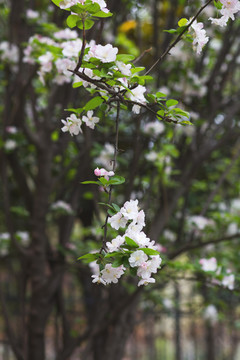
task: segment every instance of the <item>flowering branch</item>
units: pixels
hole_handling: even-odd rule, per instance
[[[146,75],[148,75],[155,67],[158,63],[162,61],[172,48],[181,40],[183,35],[187,32],[193,23],[198,17],[203,10],[212,2],[212,0],[208,0],[208,2],[201,7],[198,11],[197,13],[192,19],[184,28],[180,34],[178,36],[173,43],[168,46],[168,47],[156,62],[149,68],[145,74]]]
[[[82,19],[83,33],[82,46],[79,58],[78,63],[75,69],[74,68],[74,72],[77,72],[80,68],[82,64],[84,53],[86,45],[86,40],[85,25],[85,21],[83,17]]]
[[[115,172],[117,161],[118,148],[119,132],[119,119],[120,107],[120,103],[118,100],[117,105],[117,109],[115,131],[116,131],[115,136],[114,154],[114,158],[112,161],[112,171]],[[100,253],[102,253],[104,249],[105,250],[106,250],[107,232],[107,227],[109,215],[108,212],[106,216],[105,222],[102,228],[104,228],[104,234],[102,248],[101,246]],[[113,187],[111,184],[109,191],[108,205],[112,204],[111,203],[112,191]]]

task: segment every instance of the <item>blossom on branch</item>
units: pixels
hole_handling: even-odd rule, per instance
[[[203,28],[203,23],[201,22],[198,23],[196,20],[192,23],[191,27],[194,31],[194,33],[193,38],[194,36],[193,45],[194,49],[196,49],[197,54],[200,54],[204,46],[208,41],[209,39],[210,38],[206,36],[206,32]]]
[[[81,132],[82,134],[82,131],[81,126],[82,122],[75,114],[71,114],[66,120],[61,120],[64,125],[61,129],[64,132],[68,132],[72,135],[70,136],[77,135]]]
[[[94,129],[95,125],[95,124],[99,122],[99,118],[98,117],[94,117],[93,115],[93,111],[91,110],[87,112],[87,116],[83,116],[82,119],[83,123],[84,121],[86,125],[92,129]]]

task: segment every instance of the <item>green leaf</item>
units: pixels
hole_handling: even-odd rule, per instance
[[[87,6],[86,5],[86,9],[89,13],[94,14],[100,12],[100,5],[97,3],[93,3],[91,4]]]
[[[51,0],[53,3],[59,7],[59,5],[62,0]]]
[[[85,182],[81,182],[81,184],[94,184],[101,185],[101,183],[96,181],[83,181]]]
[[[85,106],[84,108],[86,112],[87,111],[92,110],[96,108],[102,104],[104,100],[102,97],[98,96],[94,98],[89,101],[88,102]]]
[[[120,258],[115,259],[112,264],[112,267],[116,268],[122,265],[123,261],[122,257],[118,257]]]
[[[120,211],[120,207],[116,204],[112,203],[112,207],[118,212]]]
[[[59,139],[59,132],[60,131],[56,130],[52,132],[51,137],[52,141],[55,142]]]
[[[139,246],[135,241],[130,238],[126,236],[125,239],[126,244],[130,246],[130,247],[139,248]]]
[[[178,104],[178,101],[173,99],[168,100],[166,102],[166,106],[169,107],[173,106]]]
[[[164,117],[164,113],[165,114],[164,110],[160,110],[156,113],[161,117]]]
[[[91,29],[94,24],[94,21],[89,19],[85,19],[84,23],[84,27],[86,30]],[[80,20],[76,22],[78,23],[76,24],[79,29],[83,30],[83,22],[84,21]]]
[[[102,202],[98,202],[99,205],[101,205],[109,207],[110,209],[114,210],[114,208],[110,205]]]
[[[119,185],[124,183],[125,182],[125,178],[121,176],[116,176],[116,175],[110,178],[112,179],[108,181],[108,184],[111,185]]]
[[[188,22],[188,19],[184,18],[180,19],[178,22],[178,26],[181,27],[186,26]]]
[[[131,69],[132,74],[134,74],[145,70],[145,67],[136,67]]]
[[[115,215],[115,211],[113,211],[110,209],[109,208],[108,213],[110,216],[114,216]]]
[[[185,125],[193,125],[190,121],[184,120],[180,122],[180,124]]]
[[[105,258],[110,258],[116,256],[122,256],[122,253],[118,252],[110,252],[112,253],[107,253],[105,256]]]
[[[173,34],[177,32],[177,30],[175,29],[171,29],[169,30],[164,30],[164,32],[169,32],[167,33]]]
[[[139,248],[139,250],[141,250],[146,254],[151,256],[152,255],[159,255],[161,254],[157,251],[149,248]]]
[[[67,19],[67,25],[71,28],[75,27],[76,25],[79,20],[79,16],[77,15],[69,15]]]
[[[24,208],[20,206],[12,206],[10,209],[11,213],[13,213],[19,216],[26,217],[28,217],[30,215],[28,211]]]
[[[74,82],[72,86],[73,88],[77,88],[81,86],[82,86],[83,82],[82,84],[82,80],[81,82]]]
[[[118,61],[121,61],[125,63],[131,61],[135,59],[136,58],[132,55],[126,54],[118,54],[116,58]]]
[[[180,115],[184,116],[189,117],[189,113],[188,112],[181,110],[183,109],[178,108],[174,108],[174,112]]]
[[[214,0],[214,6],[219,10],[223,9],[222,8],[222,3],[221,5],[220,1],[216,1]]]
[[[157,98],[167,97],[165,96],[167,95],[161,92],[157,92],[156,95]]]
[[[106,179],[104,178],[106,177],[100,177],[99,180],[103,186],[108,186],[109,185],[109,181]]]
[[[111,17],[113,14],[110,12],[106,13],[102,11],[100,11],[98,12],[93,14],[94,17],[98,17],[103,18]]]
[[[69,109],[64,109],[64,111],[66,111],[73,112],[77,114],[81,114],[81,113],[83,110],[83,108],[67,108]]]
[[[77,260],[84,260],[84,262],[89,263],[95,261],[100,257],[101,257],[101,254],[97,253],[95,254],[86,254],[78,258]]]

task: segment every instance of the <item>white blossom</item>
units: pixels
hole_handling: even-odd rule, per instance
[[[131,74],[131,64],[125,64],[125,63],[120,61],[116,61],[116,64],[119,70],[122,74],[127,76],[131,76],[132,72]]]
[[[65,42],[62,45],[63,50],[62,51],[63,55],[67,57],[78,57],[82,46],[82,41],[79,39],[75,39],[77,40],[73,40]]]
[[[74,211],[73,210],[70,204],[66,203],[65,201],[59,200],[55,202],[51,205],[51,209],[54,210],[62,210],[69,214],[70,214]]]
[[[203,271],[216,271],[217,269],[217,263],[216,258],[212,257],[213,258],[207,259],[204,258],[199,260],[199,262],[201,266]]]
[[[100,10],[106,13],[110,12],[109,11],[107,8],[107,5],[105,1],[103,0],[92,0],[93,3],[95,3],[99,4],[100,8]]]
[[[0,59],[4,61],[8,61],[8,62],[16,64],[18,62],[19,58],[19,51],[18,47],[14,44],[12,44],[7,41],[4,41],[0,43]]]
[[[101,284],[106,285],[107,283],[101,276],[100,274],[96,275],[93,275],[91,276],[93,280],[91,281],[94,283],[99,283],[97,284],[103,283]]]
[[[230,290],[233,290],[234,288],[235,277],[234,274],[232,274],[224,276],[223,280],[222,281],[222,285]]]
[[[135,267],[140,266],[145,262],[147,261],[148,257],[142,250],[138,250],[134,252],[133,252],[129,258],[129,263],[131,267]]]
[[[154,121],[156,122],[151,122],[147,123],[144,127],[144,133],[146,133],[152,135],[159,135],[165,130],[165,126],[159,121]]]
[[[133,220],[137,219],[138,215],[138,200],[132,200],[125,202],[124,206],[120,210],[122,214],[125,218],[125,219],[129,220]]]
[[[128,92],[127,95],[130,99],[130,100],[144,104],[146,104],[146,100],[143,94],[146,92],[146,87],[142,86],[143,85],[138,85],[137,87],[131,90],[131,92]]]
[[[100,45],[93,45],[90,49],[88,55],[88,57],[94,57],[100,60],[101,62],[106,63],[113,62],[116,60],[116,56],[118,52],[118,48],[114,47],[110,44],[108,44],[104,46]]]
[[[93,111],[91,110],[87,112],[87,116],[83,116],[82,119],[83,123],[84,121],[86,125],[92,129],[94,129],[95,125],[95,124],[99,122],[99,118],[98,117],[94,117],[93,115]]]
[[[26,17],[29,19],[35,19],[39,18],[39,12],[37,11],[31,10],[33,9],[27,9],[26,13]]]
[[[202,230],[207,226],[215,225],[213,224],[215,223],[211,220],[204,217],[200,215],[197,215],[189,217],[188,221],[190,224],[194,224],[200,230]]]
[[[198,23],[196,20],[192,23],[191,27],[194,31],[194,34],[193,47],[197,49],[196,50],[197,54],[200,54],[204,45],[208,42],[209,38],[209,37],[206,36],[206,32],[203,28],[203,23],[201,22]]]
[[[138,286],[145,285],[145,286],[149,284],[150,283],[155,283],[155,279],[153,278],[148,278],[146,279],[142,279],[139,281]]]
[[[119,246],[120,248],[121,244],[122,246],[125,240],[124,237],[123,237],[119,235],[117,237],[110,242],[107,242],[106,244],[109,251],[109,252],[113,252],[119,250]]]
[[[208,305],[205,309],[204,314],[205,315],[203,315],[205,319],[209,321],[211,324],[215,324],[217,322],[218,318],[218,313],[216,307],[213,305]]]
[[[72,6],[76,5],[78,1],[79,0],[64,0],[60,2],[59,5],[61,9],[67,9],[71,7]]]
[[[13,140],[10,139],[6,140],[6,141],[4,145],[4,148],[9,151],[10,151],[14,150],[17,146],[17,142]]]
[[[103,270],[101,271],[102,277],[102,278],[107,284],[112,283],[117,283],[119,278],[120,278],[124,273],[125,268],[121,265],[121,266],[116,268],[111,265],[112,264],[107,264]]]
[[[78,118],[77,118],[75,114],[71,114],[68,118],[67,116],[66,122],[65,120],[61,120],[64,125],[61,129],[64,132],[68,132],[72,135],[70,136],[77,135],[81,132],[82,132],[81,127],[82,121]]]
[[[127,219],[124,218],[121,212],[118,212],[118,213],[109,218],[108,217],[108,222],[111,226],[113,228],[117,230],[121,227],[125,227],[127,223]]]
[[[56,39],[61,40],[61,39],[66,40],[76,39],[78,37],[78,33],[74,30],[71,30],[68,28],[61,30],[54,33],[53,35]]]

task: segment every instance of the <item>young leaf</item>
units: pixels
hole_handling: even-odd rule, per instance
[[[77,88],[81,86],[82,86],[83,83],[81,82],[74,82],[72,86],[73,88]]]
[[[93,14],[94,17],[98,17],[103,18],[111,17],[113,14],[110,12],[106,13],[102,11],[100,11],[98,12]]]
[[[101,256],[99,253],[95,253],[97,254],[86,254],[78,258],[77,260],[83,260],[88,263],[95,261]]]
[[[81,184],[94,184],[101,185],[101,183],[96,181],[83,181],[85,182],[81,182]]]
[[[189,21],[185,18],[183,18],[178,21],[178,26],[181,27],[186,26],[188,22]]]
[[[130,238],[126,236],[125,239],[126,244],[130,246],[131,247],[138,248],[139,246],[135,241]]]
[[[122,256],[122,253],[118,252],[113,252],[111,253],[107,253],[105,256],[105,258],[110,258],[116,256]]]
[[[84,23],[84,27],[86,30],[91,29],[94,24],[94,21],[89,19],[85,19]],[[76,22],[78,23],[76,24],[79,29],[83,30],[83,22],[84,21],[80,20]]]
[[[117,205],[113,203],[112,202],[112,206],[114,209],[115,210],[118,212],[120,211],[120,207]]]
[[[113,176],[112,175],[111,180],[108,181],[108,184],[111,185],[119,185],[124,183],[125,182],[125,178],[121,176],[115,176],[117,175]]]
[[[62,0],[52,0],[53,3],[59,7],[59,5]]]
[[[112,267],[116,268],[117,267],[121,266],[123,262],[122,257],[118,257],[120,258],[115,259],[112,264]]]
[[[88,102],[85,106],[85,111],[87,111],[92,110],[96,108],[102,104],[104,100],[102,97],[98,96],[96,97],[95,97],[89,101]]]
[[[173,99],[168,100],[166,102],[166,106],[169,107],[173,106],[178,104],[178,101]]]
[[[152,256],[150,255],[159,255],[161,254],[157,251],[149,248],[141,248],[138,250],[142,250],[145,254]]]
[[[117,60],[120,61],[124,62],[125,63],[133,60],[136,58],[132,55],[126,54],[118,54],[117,56]]]
[[[79,20],[79,16],[77,15],[69,15],[67,19],[67,25],[71,28],[75,27],[76,25]]]

